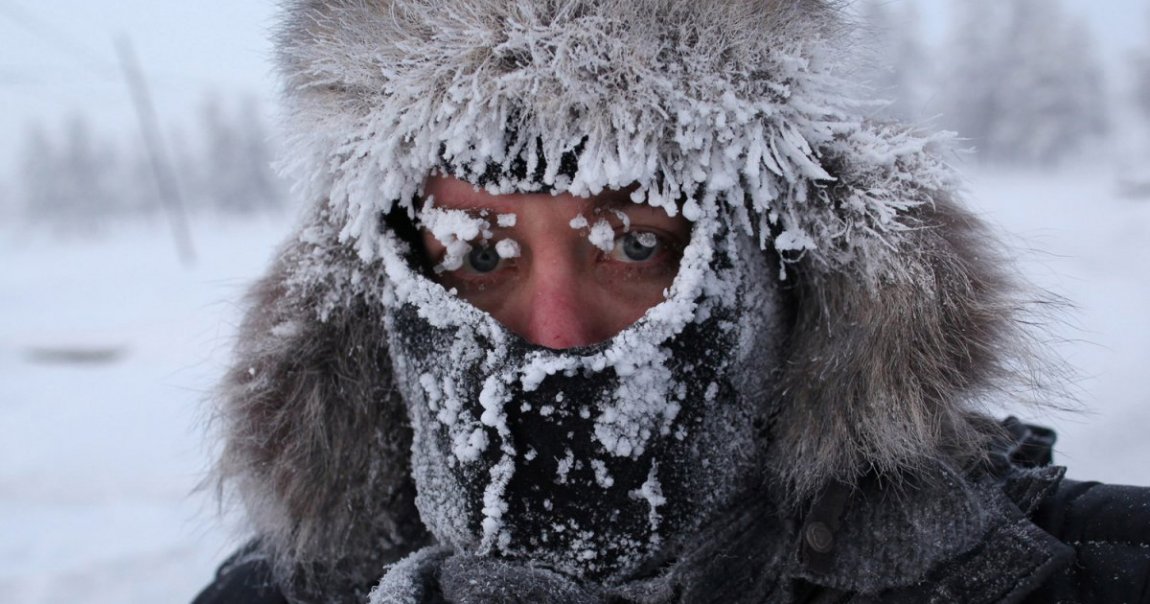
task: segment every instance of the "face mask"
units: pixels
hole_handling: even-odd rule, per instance
[[[383,256],[391,289],[385,297],[389,347],[398,386],[407,403],[414,434],[412,461],[420,516],[438,541],[462,551],[523,560],[574,576],[611,582],[626,579],[673,556],[676,546],[726,507],[748,485],[761,479],[762,432],[772,409],[770,396],[781,331],[780,297],[774,271],[753,237],[727,226],[734,221],[715,203],[700,212],[666,300],[608,341],[580,349],[554,350],[532,345],[411,267],[411,244],[390,231],[384,234]]]

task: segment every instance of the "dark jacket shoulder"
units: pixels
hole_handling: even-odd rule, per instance
[[[1026,602],[1137,603],[1150,603],[1150,488],[1063,480],[1055,491],[1046,497],[1032,515],[1034,523],[1075,550],[1073,562],[1042,585]]]
[[[1061,479],[1053,488],[1043,489],[1041,497],[1029,498],[1018,491],[1011,494],[1028,515],[1031,522],[1073,551],[1069,562],[1043,582],[1023,600],[1027,603],[1150,603],[1150,488],[1104,484]],[[1004,454],[1011,466],[1025,470],[1052,466],[1056,433],[1049,429],[1024,423],[1012,417],[1003,422],[1003,427],[1010,437],[1006,440]]]
[[[248,545],[233,555],[221,565],[213,581],[194,599],[192,604],[288,604],[287,600],[275,583],[269,561],[262,555],[256,552],[256,545]]]
[[[991,474],[998,477],[1003,494],[1011,503],[999,512],[1005,522],[970,551],[937,567],[918,584],[869,596],[856,594],[841,601],[887,603],[955,602],[989,604],[1150,604],[1150,488],[1106,485],[1095,482],[1078,482],[1063,478],[1065,470],[1053,465],[1054,431],[1009,419],[1003,422],[1004,438],[992,445],[989,455]]]

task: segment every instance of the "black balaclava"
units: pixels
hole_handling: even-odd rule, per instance
[[[420,601],[387,595],[398,583],[445,582],[448,569],[492,562],[586,579],[580,585],[624,583],[694,545],[678,546],[701,525],[723,524],[744,488],[795,507],[838,480],[853,484],[869,469],[912,472],[977,448],[966,400],[984,391],[1002,356],[999,336],[1011,310],[973,219],[953,203],[960,184],[938,151],[948,138],[873,120],[843,77],[857,48],[838,3],[830,0],[562,0],[286,0],[276,43],[288,125],[284,170],[312,209],[267,285],[267,296],[282,295],[284,312],[253,323],[251,353],[236,365],[232,396],[240,403],[229,462],[260,530],[283,568],[337,560],[348,580],[372,581],[384,560],[405,559],[387,571],[373,601]],[[581,350],[554,351],[531,346],[415,268],[413,240],[380,221],[398,212],[435,231],[456,257],[484,228],[426,205],[421,190],[429,175],[445,171],[499,194],[548,191],[588,197],[606,190],[630,190],[636,202],[684,214],[694,227],[668,298],[611,340]],[[837,573],[869,583],[918,580],[933,557],[880,547],[848,559],[864,566],[885,551],[912,569],[867,573],[836,560]],[[957,515],[930,511],[929,517],[908,514],[902,543],[937,543],[959,551],[968,541],[936,537]],[[797,261],[795,321],[782,317],[778,259]],[[385,538],[416,524],[425,525],[442,550],[417,537]],[[771,561],[742,559],[785,577],[791,563],[780,554]],[[784,539],[765,525],[747,551]],[[864,515],[858,543],[884,542]],[[413,480],[418,491],[418,520],[401,496]],[[408,471],[407,425],[393,405],[406,408],[415,437]],[[780,517],[756,512],[753,523]]]
[[[762,429],[772,408],[767,395],[778,356],[782,313],[777,275],[751,235],[728,228],[723,206],[703,204],[667,298],[610,340],[579,349],[555,350],[530,344],[481,311],[442,288],[409,261],[410,243],[393,235],[382,248],[393,292],[387,298],[387,329],[396,382],[407,404],[414,430],[413,468],[420,514],[436,540],[460,551],[523,560],[579,578],[616,582],[663,562],[684,539],[729,505],[751,482],[762,480]],[[449,256],[467,253],[469,238],[480,239],[489,219],[433,207],[429,202],[417,217],[446,244]]]

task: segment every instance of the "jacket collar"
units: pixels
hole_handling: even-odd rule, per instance
[[[1063,478],[1064,468],[1021,469],[1014,467],[1006,477],[986,475],[966,485],[959,483],[909,491],[903,484],[896,506],[888,498],[892,487],[872,479],[854,491],[837,484],[826,490],[815,502],[798,531],[794,557],[797,576],[818,586],[861,595],[861,601],[880,594],[883,602],[959,601],[980,604],[1018,602],[1073,559],[1073,550],[1031,522],[1028,515]]]

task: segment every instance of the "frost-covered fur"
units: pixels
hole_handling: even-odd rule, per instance
[[[415,511],[413,486],[408,465],[411,434],[403,405],[394,389],[381,326],[382,308],[361,297],[352,298],[319,321],[315,311],[328,287],[305,290],[289,286],[291,272],[304,255],[317,254],[311,245],[292,243],[284,248],[268,275],[253,288],[248,301],[250,308],[239,334],[235,360],[220,389],[225,446],[217,471],[221,479],[233,482],[258,535],[276,554],[277,574],[301,583],[298,589],[310,590],[310,584],[367,585],[376,579],[381,566],[426,544],[429,539]],[[329,262],[340,262],[341,251],[331,248]]]
[[[1019,320],[1027,311],[1010,278],[1007,261],[980,221],[950,199],[942,198],[913,212],[922,225],[900,241],[897,256],[888,256],[889,276],[873,288],[852,272],[822,272],[800,263],[796,269],[795,306],[797,312],[780,385],[785,402],[771,437],[776,472],[795,489],[793,495],[807,496],[833,479],[852,484],[868,471],[893,476],[923,470],[925,466],[943,459],[949,465],[976,462],[989,428],[977,415],[995,397],[1030,386],[1038,362]]]
[[[990,396],[1012,386],[1013,369],[1027,369],[1015,318],[1018,307],[998,253],[981,224],[959,205],[956,180],[936,154],[937,139],[864,119],[833,70],[849,43],[835,2],[815,0],[286,0],[278,44],[293,147],[284,166],[314,210],[254,292],[232,366],[221,391],[225,448],[218,475],[235,488],[283,574],[312,570],[330,584],[371,586],[383,565],[425,545],[428,538],[415,512],[408,464],[410,429],[392,382],[381,318],[380,216],[417,198],[425,175],[444,168],[463,174],[495,174],[486,184],[495,193],[547,188],[581,194],[638,184],[637,197],[665,207],[702,196],[742,204],[742,223],[786,259],[786,281],[795,315],[779,376],[780,411],[767,433],[774,482],[784,485],[779,497],[800,506],[832,481],[853,484],[868,471],[895,478],[930,467],[960,469],[976,459],[989,430],[977,411]],[[560,172],[563,156],[578,156],[574,174]]]
[[[291,141],[286,167],[308,200],[326,200],[340,236],[366,263],[378,258],[377,219],[394,205],[410,207],[428,173],[447,165],[456,173],[482,174],[489,192],[547,189],[581,195],[634,186],[636,200],[675,209],[694,220],[701,202],[722,197],[745,208],[741,220],[746,228],[776,234],[772,242],[777,249],[799,251],[828,264],[851,261],[874,277],[875,248],[909,226],[898,215],[954,185],[952,175],[928,149],[937,141],[864,121],[835,71],[846,45],[832,3],[812,0],[727,0],[715,3],[686,0],[495,0],[288,1],[288,18],[280,38],[279,57],[286,85]],[[575,172],[564,172],[565,155],[577,154]]]

